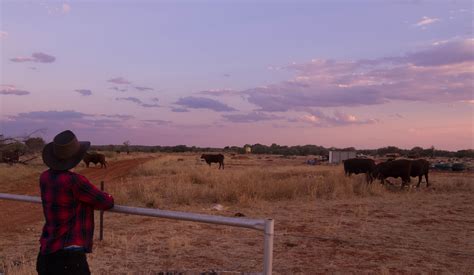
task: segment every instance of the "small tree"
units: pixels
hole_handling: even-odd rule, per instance
[[[415,158],[417,158],[423,155],[424,149],[422,147],[416,146],[412,148],[408,153],[408,157]]]
[[[130,141],[128,140],[124,142],[123,143],[123,151],[126,151],[128,155],[130,152],[130,148],[129,150],[130,146]]]
[[[27,151],[33,153],[42,151],[45,145],[45,141],[40,137],[31,137],[33,138],[28,138],[25,142],[26,148],[27,146]]]

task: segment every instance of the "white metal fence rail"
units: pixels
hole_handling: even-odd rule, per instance
[[[133,207],[116,205],[108,211],[112,212],[135,215],[156,217],[179,220],[216,224],[247,228],[264,232],[264,266],[263,274],[267,275],[272,274],[273,248],[274,224],[273,219],[258,219],[236,218],[211,215],[174,211]],[[41,198],[33,196],[0,193],[0,199],[37,203],[41,203]]]

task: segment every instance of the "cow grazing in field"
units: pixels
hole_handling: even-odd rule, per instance
[[[364,173],[366,174],[366,177],[367,183],[371,183],[373,180],[372,173],[376,165],[375,164],[374,160],[370,159],[354,158],[350,159],[348,159],[344,161],[344,167],[345,175],[347,176],[351,176],[351,174],[355,174]]]
[[[429,185],[428,176],[430,164],[427,160],[423,159],[415,159],[417,160],[412,160],[411,171],[410,176],[413,177],[418,177],[419,179],[417,186],[417,188],[420,186],[421,182],[423,176],[425,176],[427,188]]]
[[[211,166],[211,163],[219,163],[219,169],[224,169],[224,155],[220,154],[202,154],[200,159],[204,159],[206,163],[210,166]]]
[[[399,159],[397,160],[388,161],[377,164],[374,169],[373,174],[374,178],[380,179],[382,184],[384,184],[386,178],[391,177],[398,178],[399,176],[402,180],[401,188],[403,188],[406,184],[410,182],[411,171],[412,165],[412,161],[405,159]]]
[[[89,165],[91,162],[95,164],[93,165],[97,165],[99,162],[101,166],[101,168],[107,168],[107,163],[105,159],[105,155],[98,153],[86,153],[83,159],[86,165],[86,167],[89,167]]]

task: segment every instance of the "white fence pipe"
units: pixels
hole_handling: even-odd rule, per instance
[[[264,270],[263,274],[268,275],[272,274],[273,253],[273,249],[274,227],[274,220],[272,219],[267,219],[269,220],[265,220],[264,233]]]
[[[41,199],[40,197],[24,195],[8,194],[4,193],[0,193],[0,199],[11,200],[17,201],[21,201],[35,203],[41,203]]]
[[[111,209],[107,211],[112,212],[136,215],[157,217],[170,219],[190,221],[224,225],[247,228],[262,231],[264,232],[264,274],[267,275],[272,274],[273,247],[274,225],[274,221],[270,219],[266,220],[227,217],[211,215],[174,211],[123,206],[119,205],[116,205]],[[34,196],[0,193],[0,199],[37,203],[41,203],[41,198]]]
[[[192,213],[184,212],[163,210],[132,207],[116,205],[113,209],[108,210],[112,212],[157,217],[172,219],[207,223],[225,225],[248,228],[263,231],[265,224],[265,220],[237,218]]]

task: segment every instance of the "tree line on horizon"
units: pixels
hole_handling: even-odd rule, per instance
[[[369,156],[384,156],[388,154],[398,154],[401,156],[426,157],[474,158],[474,149],[467,149],[455,151],[442,150],[436,149],[432,146],[428,148],[417,146],[410,149],[404,149],[393,146],[388,146],[375,149],[357,149],[353,147],[340,148],[332,147],[327,148],[322,146],[314,145],[299,145],[293,146],[279,145],[274,143],[269,146],[262,144],[246,144],[242,147],[236,146],[226,146],[223,148],[190,146],[185,145],[165,146],[130,145],[130,141],[126,141],[120,145],[92,145],[91,150],[96,151],[131,152],[147,152],[152,153],[161,152],[165,153],[204,152],[219,152],[239,154],[246,154],[245,148],[249,147],[252,154],[270,154],[288,156],[307,156],[311,155],[328,156],[330,151],[356,151],[357,154]],[[39,137],[26,136],[21,138],[8,138],[0,134],[0,151],[13,151],[18,150],[22,155],[31,153],[40,152],[46,143],[43,138]]]
[[[327,148],[322,146],[314,145],[299,145],[293,146],[279,145],[275,143],[269,146],[257,143],[252,145],[248,144],[241,147],[237,146],[226,146],[223,148],[190,146],[185,145],[167,146],[125,145],[95,145],[91,146],[91,150],[104,151],[124,152],[128,151],[133,152],[148,152],[152,153],[159,152],[167,153],[202,152],[219,152],[239,154],[246,154],[245,148],[249,147],[252,154],[270,154],[288,156],[306,156],[313,155],[328,156],[330,151],[354,151],[358,154],[369,156],[384,156],[387,154],[398,154],[402,156],[427,157],[440,157],[463,158],[474,158],[474,149],[468,149],[453,151],[435,149],[433,146],[429,148],[424,148],[417,146],[410,149],[404,149],[393,146],[388,146],[375,149],[357,149],[353,147],[340,148],[332,147]]]

